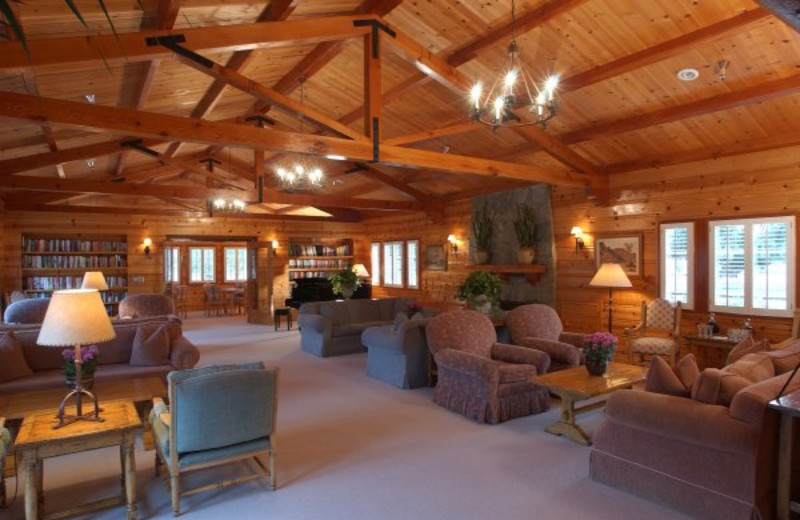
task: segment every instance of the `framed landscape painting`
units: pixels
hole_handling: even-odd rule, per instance
[[[431,271],[447,271],[447,258],[444,244],[438,244],[436,245],[430,245],[426,247],[425,258],[425,269]]]
[[[641,276],[642,262],[642,235],[631,235],[629,236],[619,236],[597,237],[595,241],[596,259],[596,267],[599,268],[602,263],[617,263],[621,265],[628,276]]]

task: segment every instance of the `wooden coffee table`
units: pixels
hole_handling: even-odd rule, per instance
[[[15,441],[15,450],[21,455],[23,480],[25,484],[25,520],[38,520],[40,516],[40,504],[39,495],[42,491],[44,459],[64,455],[113,446],[119,446],[123,470],[122,481],[124,499],[118,496],[88,504],[73,507],[67,511],[42,515],[41,518],[58,518],[91,512],[121,504],[127,504],[127,519],[133,520],[137,519],[136,492],[136,476],[134,452],[134,435],[142,429],[142,421],[132,401],[106,401],[100,416],[104,422],[79,421],[54,430],[59,421],[52,410],[26,415]]]
[[[543,386],[560,398],[562,411],[560,420],[546,428],[547,432],[557,435],[565,435],[574,442],[585,445],[591,445],[591,437],[576,422],[577,414],[602,407],[606,404],[604,400],[577,408],[574,403],[606,394],[618,389],[629,388],[634,384],[645,379],[646,369],[640,366],[611,362],[604,376],[590,376],[585,367],[580,366],[541,375],[533,376],[530,381]]]

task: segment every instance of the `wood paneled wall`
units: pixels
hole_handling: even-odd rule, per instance
[[[389,297],[394,296],[414,298],[422,302],[427,306],[443,309],[460,306],[456,298],[457,287],[467,275],[467,266],[469,259],[470,201],[449,204],[443,219],[436,221],[423,214],[408,214],[382,217],[368,220],[363,223],[364,244],[356,249],[369,251],[370,243],[398,240],[420,240],[420,290],[380,287],[373,287],[373,297]],[[429,271],[425,269],[425,255],[427,246],[444,244],[447,252],[447,271]],[[458,241],[458,252],[452,253],[446,239],[451,234],[455,235]],[[366,264],[372,273],[372,269],[368,257]]]
[[[279,245],[273,264],[274,293],[273,304],[282,307],[289,294],[287,246],[290,238],[307,237],[311,239],[335,239],[352,238],[355,244],[364,244],[361,225],[356,223],[311,222],[301,221],[271,221],[241,218],[176,218],[128,215],[123,216],[38,212],[6,212],[0,225],[0,291],[4,292],[21,288],[21,235],[26,234],[122,234],[127,236],[129,248],[128,263],[129,293],[161,292],[164,288],[162,247],[168,236],[255,237],[260,240],[279,240]],[[368,263],[369,251],[357,245],[356,262]],[[142,241],[146,236],[153,240],[152,254],[148,257],[144,255]],[[202,309],[202,299],[191,299],[189,309]]]

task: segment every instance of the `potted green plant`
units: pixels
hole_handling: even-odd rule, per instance
[[[485,264],[489,262],[490,258],[490,244],[492,233],[492,223],[489,217],[488,210],[488,204],[484,202],[483,207],[477,210],[473,218],[472,228],[476,243],[476,264]]]
[[[498,305],[501,292],[501,284],[499,276],[497,274],[485,271],[473,271],[458,288],[458,298],[467,301],[469,307],[485,314],[489,314],[493,305]]]
[[[518,262],[521,264],[532,264],[535,257],[535,225],[533,211],[530,205],[519,203],[516,209],[516,217],[513,224],[520,248],[518,254]]]
[[[334,294],[341,294],[346,299],[351,298],[355,290],[359,288],[363,283],[363,279],[357,275],[355,271],[351,268],[347,268],[332,274],[330,278]]]

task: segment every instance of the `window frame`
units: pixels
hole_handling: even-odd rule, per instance
[[[178,246],[164,246],[164,279],[165,283],[173,283],[180,284],[182,275],[181,264],[181,248]],[[177,270],[177,279],[171,279],[171,274],[175,274]]]
[[[666,261],[665,257],[666,251],[666,243],[665,236],[667,231],[671,229],[686,228],[688,236],[687,253],[687,301],[681,303],[683,309],[688,310],[694,310],[696,305],[695,268],[696,253],[695,222],[691,221],[664,223],[660,224],[659,237],[659,293],[661,298],[676,302],[666,297]]]
[[[216,247],[210,246],[188,246],[189,270],[189,283],[195,284],[216,283],[216,268],[217,264],[216,257]],[[201,254],[200,258],[201,262],[200,270],[201,276],[201,280],[192,280],[193,265],[192,254],[193,250],[198,250],[203,251],[208,250],[212,250],[212,261],[213,265],[212,272],[212,279],[208,280],[202,279],[205,265],[205,255]]]
[[[405,248],[405,242],[402,240],[394,240],[392,241],[387,241],[382,243],[382,257],[384,270],[383,275],[383,286],[389,288],[404,288],[404,274],[405,268],[404,264],[405,260],[404,256]],[[398,249],[400,256],[400,266],[399,279],[396,283],[394,273],[391,277],[391,282],[387,281],[389,277],[386,276],[386,268],[388,264],[393,271],[395,263],[395,259],[393,256],[391,262],[387,262],[387,248],[393,248],[399,245]]]
[[[708,222],[708,311],[732,314],[774,317],[792,317],[795,308],[796,288],[796,234],[795,223],[796,219],[794,215],[732,219],[716,219]],[[754,252],[753,241],[753,227],[759,224],[780,222],[787,223],[786,248],[786,261],[787,265],[786,288],[787,309],[770,309],[754,308],[753,303],[754,294],[753,289],[753,258]],[[744,225],[744,307],[733,307],[716,305],[714,296],[716,278],[714,269],[716,256],[716,250],[714,240],[714,231],[717,226]]]
[[[370,245],[370,258],[371,268],[370,273],[371,285],[374,287],[381,287],[381,280],[383,279],[381,270],[382,266],[382,242],[372,242]],[[377,247],[377,255],[374,253]]]
[[[247,246],[223,246],[223,279],[224,283],[233,283],[246,282],[248,279],[248,274],[247,267],[248,263],[247,256]],[[232,279],[228,277],[228,259],[227,254],[228,250],[238,251],[235,257],[235,265],[234,270],[236,274],[235,278]],[[239,278],[239,260],[240,260],[238,252],[244,252],[244,278]]]
[[[417,239],[405,240],[405,256],[404,263],[405,271],[404,276],[406,288],[417,290],[420,288],[420,241]],[[416,279],[416,283],[412,285],[410,280],[410,276],[412,264],[411,257],[409,253],[410,247],[413,243],[416,249],[415,260],[413,264]]]

